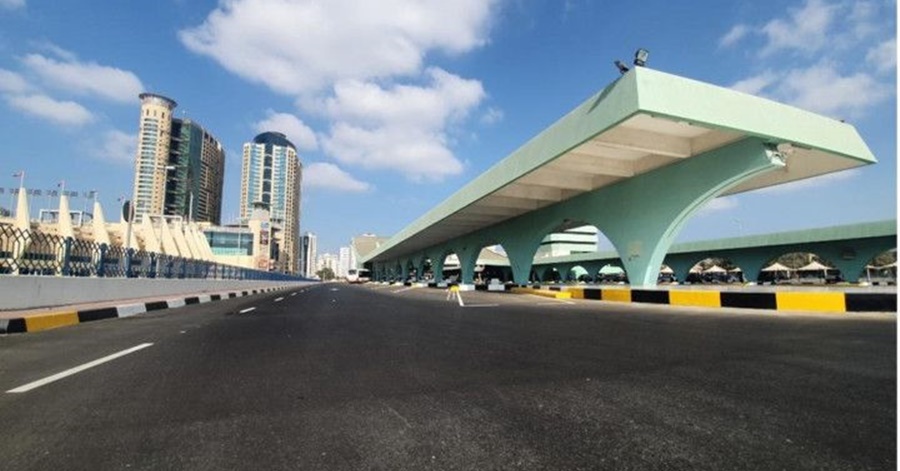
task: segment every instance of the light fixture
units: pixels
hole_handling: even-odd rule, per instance
[[[783,142],[776,146],[777,151],[785,155],[791,155],[795,152],[795,148],[791,143],[787,142]]]
[[[643,48],[639,48],[635,53],[634,61],[633,62],[635,66],[645,66],[649,56],[649,51]]]
[[[614,63],[618,69],[620,73],[624,75],[626,73],[630,70],[628,66],[627,66],[619,60],[615,60]]]

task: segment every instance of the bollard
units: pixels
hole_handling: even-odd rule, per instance
[[[100,250],[99,262],[96,269],[97,277],[101,278],[105,276],[105,264],[107,253],[109,248],[107,244],[103,243],[104,244],[100,244],[99,250]]]

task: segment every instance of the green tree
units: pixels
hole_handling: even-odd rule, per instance
[[[316,274],[321,280],[326,281],[334,280],[335,276],[334,271],[328,267],[324,267],[324,268],[316,272]]]

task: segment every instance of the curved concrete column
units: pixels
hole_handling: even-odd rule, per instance
[[[474,271],[478,257],[483,246],[481,246],[473,242],[468,242],[458,246],[455,252],[459,260],[461,273],[460,276],[460,282],[464,284],[474,284]]]
[[[748,179],[785,166],[783,156],[771,149],[758,139],[749,138],[641,176],[627,180],[604,191],[591,194],[581,203],[596,210],[595,225],[601,228],[620,254],[631,285],[637,287],[656,286],[659,268],[670,246],[688,219],[706,203],[730,188]],[[618,201],[628,202],[628,204],[610,204]]]
[[[416,275],[417,281],[421,281],[424,279],[425,265],[428,258],[427,254],[421,254],[414,258],[414,264],[416,271]]]
[[[506,252],[512,274],[513,282],[518,285],[524,286],[529,284],[535,254],[546,233],[539,233],[533,229],[529,230],[528,221],[517,219],[503,225],[504,227],[500,232],[498,240]]]
[[[861,241],[851,246],[834,244],[826,248],[820,248],[817,254],[833,263],[837,269],[839,269],[844,280],[850,282],[855,282],[859,279],[865,276],[865,268],[872,259],[879,254],[896,247],[896,243],[885,239],[879,240]]]
[[[438,249],[433,251],[429,252],[429,257],[431,260],[432,271],[434,276],[434,283],[443,283],[443,271],[447,250],[445,249]]]

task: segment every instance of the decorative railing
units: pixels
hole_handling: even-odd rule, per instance
[[[282,273],[257,270],[213,262],[149,252],[55,235],[23,230],[11,225],[0,224],[0,275],[27,275],[85,277],[116,277],[139,278],[253,280],[276,281],[298,281],[304,278]]]

